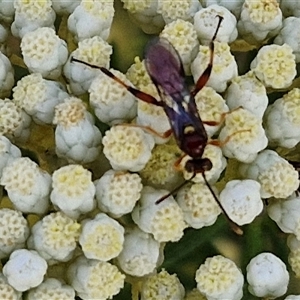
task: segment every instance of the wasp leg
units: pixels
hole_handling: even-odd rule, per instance
[[[158,132],[151,128],[152,127],[146,126],[135,124],[119,124],[115,126],[124,126],[131,127],[140,128],[151,134],[152,134],[160,138],[165,139],[169,137],[170,137],[173,132],[172,129],[170,129],[163,133]]]

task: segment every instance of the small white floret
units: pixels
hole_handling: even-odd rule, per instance
[[[290,295],[285,298],[283,299],[286,300],[300,300],[300,295]]]
[[[250,293],[260,298],[276,298],[281,296],[286,293],[289,281],[289,274],[287,270],[286,265],[276,256],[271,253],[264,252],[258,255],[251,259],[246,269],[247,271],[247,280],[249,284],[248,288]]]
[[[75,221],[61,212],[55,212],[57,213],[52,213],[46,216],[41,220],[36,223],[32,228],[32,232],[30,237],[28,241],[28,246],[33,249],[37,251],[49,264],[53,264],[59,262],[65,262],[70,260],[76,247],[80,232],[81,226]]]
[[[11,201],[18,210],[25,213],[30,213],[43,214],[49,209],[49,198],[51,186],[51,177],[47,172],[43,170],[34,162],[28,158],[22,157],[20,158],[16,158],[11,164],[6,166],[3,170],[3,174],[0,182],[5,188]]]
[[[34,30],[41,27],[49,27],[54,29],[54,22],[56,17],[55,12],[52,8],[52,1],[50,0],[37,1],[33,0],[29,0],[25,1],[21,0],[14,0],[15,16],[13,24],[12,22],[11,29],[12,33],[14,36],[22,38],[25,34]]]
[[[85,256],[90,259],[95,259],[103,261],[108,261],[118,256],[123,249],[124,237],[124,227],[115,220],[103,213],[99,213],[92,219],[88,219],[83,221],[82,226],[82,230],[79,239],[79,243]]]
[[[297,145],[300,141],[300,88],[294,88],[282,97],[278,99],[272,104],[268,108],[265,115],[265,127],[266,133],[270,143],[273,145],[279,146],[287,148],[292,148]]]
[[[249,180],[233,180],[228,182],[225,187],[220,194],[219,198],[221,203],[229,217],[233,222],[239,225],[243,225],[251,223],[257,215],[261,213],[263,209],[263,204],[262,200],[260,196],[260,185],[257,181],[248,179]]]
[[[5,276],[1,273],[0,274],[0,299],[18,300],[22,300],[22,292],[20,292],[13,288],[8,282]]]
[[[211,87],[218,92],[223,92],[226,90],[228,82],[238,75],[237,63],[236,62],[233,55],[230,52],[230,48],[228,44],[223,42],[215,42],[215,47],[212,72],[206,85],[207,86]],[[191,72],[193,76],[194,82],[198,82],[197,81],[207,67],[209,63],[211,52],[208,46],[200,46],[199,51],[196,57],[193,61],[191,65]]]
[[[219,19],[218,16],[223,17],[216,39],[217,41],[227,43],[231,43],[237,38],[238,34],[236,26],[237,21],[235,17],[228,9],[221,5],[213,4],[204,9],[199,10],[194,17],[194,26],[200,41],[205,44],[208,45],[216,31]]]
[[[19,141],[24,142],[28,139],[30,132],[29,126],[31,122],[31,118],[11,100],[6,98],[7,99],[0,99],[0,116],[1,114],[0,123],[0,134],[7,136],[11,141],[15,139]]]
[[[2,172],[4,167],[12,163],[16,158],[20,158],[21,157],[21,153],[20,149],[10,142],[10,140],[3,135],[0,135],[0,177],[2,176]]]
[[[52,191],[50,196],[51,202],[55,205],[67,215],[73,218],[78,218],[80,214],[86,213],[94,209],[95,205],[94,194],[95,196],[95,187],[92,181],[92,173],[84,168],[80,165],[67,165],[69,166],[62,167],[54,172],[52,176],[53,181],[52,184]]]
[[[253,71],[249,71],[247,74],[234,78],[226,91],[225,98],[227,104],[230,109],[233,110],[239,107],[241,107],[248,110],[252,113],[259,118],[262,118],[266,109],[268,105],[268,98],[265,87],[256,77]]]
[[[300,197],[294,194],[286,199],[270,200],[267,208],[267,212],[271,219],[275,221],[281,230],[286,233],[293,233],[300,241],[300,217],[299,219],[300,211]]]
[[[137,110],[137,101],[135,97],[125,89],[122,85],[106,75],[101,73],[93,80],[88,91],[90,96],[89,99],[91,106],[94,110],[95,114],[100,121],[107,124],[112,125],[128,122],[132,120],[136,116]],[[113,74],[121,80],[130,86],[133,85],[126,79],[125,75],[118,71],[111,69],[110,70]]]
[[[158,205],[159,204],[154,203],[169,192],[165,190],[157,190],[149,186],[143,187],[141,198],[132,212],[133,221],[139,226],[139,228],[148,233],[152,233],[155,239],[159,242],[178,241],[183,235],[183,231],[186,227],[186,224],[184,220],[182,211],[172,196],[170,196]]]
[[[290,252],[288,257],[288,261],[290,266],[292,270],[295,274],[296,278],[299,278],[300,276],[300,241],[292,234],[288,236],[287,243],[288,248],[289,246]]]
[[[200,265],[200,266],[196,272],[195,278],[197,283],[198,290],[210,300],[216,300],[225,299],[238,300],[242,299],[243,293],[243,288],[244,280],[243,275],[240,270],[233,261],[220,255],[218,255],[206,259],[204,264]]]
[[[296,63],[300,63],[300,42],[298,37],[300,36],[300,18],[293,17],[289,17],[283,20],[283,27],[282,27],[280,32],[276,37],[274,41],[274,43],[279,45],[288,44],[293,50],[294,55],[295,53]]]
[[[42,283],[43,279],[48,267],[46,261],[34,250],[21,249],[19,250],[15,250],[10,256],[8,262],[4,265],[3,270],[3,274],[7,279],[9,284],[18,291],[22,292],[30,289],[37,286]]]
[[[173,21],[178,20],[182,20],[191,22],[196,12],[202,8],[201,3],[197,0],[183,0],[179,1],[165,0],[158,0],[158,5],[157,12],[161,14],[163,19],[167,24],[172,22]]]
[[[160,33],[165,23],[161,15],[157,11],[158,4],[158,0],[151,0],[153,1],[143,0],[136,1],[128,0],[121,0],[124,4],[124,8],[127,9],[130,15],[144,32],[148,34],[156,34]]]
[[[111,129],[106,132],[102,142],[104,147],[103,152],[109,161],[112,166],[114,170],[128,170],[134,172],[142,170],[145,166],[151,156],[151,151],[154,146],[154,141],[153,137],[149,134],[144,132],[142,129],[124,124],[126,125],[119,125],[111,127]]]
[[[71,53],[69,58],[65,65],[64,64],[63,72],[66,77],[69,81],[71,91],[76,95],[82,94],[88,91],[92,81],[94,80],[97,75],[101,73],[100,69],[90,67],[83,64],[79,62],[71,62],[71,58],[75,58],[79,60],[96,66],[108,68],[110,61],[110,56],[112,53],[112,46],[110,45],[99,36],[95,36],[95,37],[82,40],[78,44],[78,48]]]
[[[296,75],[296,66],[295,55],[293,54],[293,50],[289,45],[285,44],[281,46],[273,44],[264,46],[258,51],[257,55],[251,63],[250,68],[254,71],[255,75],[266,87],[270,87],[276,89],[280,89],[289,87]]]
[[[252,163],[248,164],[244,164],[240,166],[240,171],[242,175],[246,178],[252,179],[258,181],[261,185],[260,193],[262,198],[267,198],[271,197],[280,198],[286,198],[292,194],[299,187],[298,173],[291,164],[281,157],[274,151],[270,150],[264,150],[258,154],[256,158]]]
[[[203,122],[207,121],[211,122],[215,122],[215,125],[208,125],[204,123],[205,130],[208,136],[211,137],[219,130],[222,125],[223,117],[229,110],[228,106],[222,96],[216,92],[213,88],[204,86],[195,96],[195,100],[198,112]]]
[[[80,98],[71,97],[65,99],[63,103],[58,104],[55,108],[55,113],[53,123],[57,125],[55,131],[56,152],[58,156],[66,158],[69,162],[88,163],[94,161],[100,154],[102,135],[99,129],[94,124],[94,119],[91,113],[87,111],[86,107]]]
[[[159,36],[162,38],[164,38],[170,42],[177,52],[180,58],[183,65],[184,71],[186,75],[190,75],[191,73],[190,69],[191,63],[195,56],[197,52],[199,45],[197,38],[197,34],[193,26],[190,22],[182,20],[183,19],[178,19],[166,25],[162,31]],[[176,4],[182,6],[182,0]],[[172,3],[176,3],[176,1],[172,1]],[[165,3],[166,1],[160,1]]]
[[[25,247],[25,243],[29,235],[29,227],[26,219],[25,219],[20,211],[17,211],[6,208],[2,208],[0,211],[0,258],[7,258],[14,250],[19,249]]]
[[[156,145],[152,151],[152,154],[150,159],[143,170],[140,172],[140,176],[142,177],[144,184],[154,186],[158,188],[163,188],[167,189],[172,190],[182,182],[182,177],[179,170],[174,169],[174,166],[182,154],[181,150],[178,147],[174,140],[170,140],[168,143],[160,145]]]
[[[21,51],[23,56],[24,62],[30,71],[31,72],[41,73],[43,77],[46,77],[52,79],[57,79],[61,74],[62,67],[65,63],[67,61],[68,55],[67,45],[65,41],[59,38],[59,36],[55,33],[54,29],[46,27],[41,27],[33,31],[26,33],[22,39],[21,44]]]
[[[244,0],[232,0],[230,1],[226,0],[206,0],[205,2],[207,7],[211,5],[218,4],[219,6],[227,8],[237,19],[239,18]]]
[[[60,103],[66,98],[69,97],[68,93],[64,89],[63,85],[58,82],[49,80],[43,79],[41,73],[35,73],[26,76],[21,79],[17,82],[17,86],[13,88],[13,100],[18,106],[25,110],[26,113],[31,116],[36,123],[41,124],[45,123],[48,124],[52,124],[54,113],[55,106]]]
[[[277,0],[262,0],[258,2],[251,0],[245,0],[241,12],[237,27],[240,35],[246,40],[250,43],[254,43],[261,42],[274,36],[278,33],[282,25],[282,13],[279,7],[279,4]]]
[[[47,278],[37,287],[30,290],[26,296],[28,300],[74,300],[75,298],[75,290],[70,286],[54,278]]]
[[[128,274],[132,276],[142,277],[154,271],[156,267],[160,264],[162,257],[162,247],[160,243],[155,240],[151,234],[144,232],[137,227],[133,229],[128,231],[125,235],[125,239],[122,251],[117,258],[118,264],[123,271]]]
[[[184,288],[178,278],[176,274],[171,275],[163,269],[160,273],[156,274],[150,276],[145,278],[142,283],[141,294],[141,300],[152,300],[163,299],[182,300],[184,296],[185,292]]]
[[[103,175],[100,179],[95,182],[96,192],[96,199],[99,207],[102,211],[107,212],[111,214],[115,217],[119,217],[132,211],[136,203],[140,197],[143,185],[142,185],[140,176],[138,174],[121,171],[110,170],[103,174]]]
[[[68,15],[72,13],[76,7],[80,4],[81,0],[54,0],[56,1],[52,1],[52,6],[55,12],[59,15],[65,14]]]
[[[82,0],[80,4],[77,6],[68,19],[68,27],[69,31],[73,33],[76,39],[80,41],[86,38],[90,38],[97,35],[106,40],[109,35],[114,13],[113,1],[111,0],[102,1],[90,0]]]
[[[223,153],[226,157],[233,158],[245,163],[249,163],[253,161],[256,157],[258,152],[262,150],[267,147],[268,141],[265,132],[262,125],[262,119],[257,117],[247,110],[240,108],[226,115],[225,122],[225,126],[221,130],[219,136],[219,140],[222,146]]]
[[[68,274],[69,283],[75,290],[80,298],[85,299],[112,299],[114,295],[118,294],[124,285],[125,276],[119,271],[117,267],[107,262],[103,262],[96,260],[88,259],[83,256],[79,256],[70,266],[68,270]]]
[[[10,60],[1,52],[0,53],[0,97],[8,97],[11,92],[11,88],[13,87],[14,83],[14,71],[11,64]]]
[[[179,190],[176,196],[176,199],[183,212],[184,220],[193,228],[197,229],[214,224],[218,216],[221,212],[220,208],[214,198],[210,191],[205,183],[196,183],[189,186],[186,186]],[[216,196],[218,197],[218,191],[212,187],[214,190]]]

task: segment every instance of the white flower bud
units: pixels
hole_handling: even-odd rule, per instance
[[[256,158],[252,163],[248,164],[242,164],[239,169],[243,177],[251,179],[258,181],[261,185],[260,193],[262,198],[267,198],[271,197],[280,198],[285,198],[291,195],[299,186],[298,173],[287,161],[278,155],[275,151],[269,150],[264,150],[258,154]]]
[[[194,16],[196,12],[202,8],[200,2],[197,0],[172,1],[169,0],[158,0],[158,5],[157,12],[161,14],[163,19],[167,24],[172,22],[173,21],[178,20],[182,20],[190,22],[192,22]]]
[[[237,38],[238,34],[236,26],[237,21],[234,15],[226,8],[222,6],[216,4],[212,4],[205,8],[200,10],[195,14],[194,19],[194,26],[198,36],[199,40],[204,44],[208,45],[210,42],[216,30],[219,20],[217,16],[223,17],[223,19],[216,38],[217,41],[227,43],[231,43]]]
[[[277,257],[271,253],[264,252],[258,255],[251,259],[246,269],[247,271],[247,280],[249,284],[248,288],[251,294],[261,298],[276,298],[281,296],[286,293],[289,281],[289,274],[284,263]]]
[[[54,11],[51,6],[53,5],[51,0],[38,1],[32,0],[25,1],[19,0],[14,0],[15,16],[13,24],[12,22],[11,28],[12,34],[17,37],[23,37],[27,33],[35,30],[41,27],[49,27],[54,29],[54,23],[56,16]]]
[[[263,149],[267,146],[268,142],[265,132],[262,126],[262,120],[251,113],[247,110],[240,108],[226,115],[225,122],[225,126],[220,130],[219,139],[222,146],[223,144],[222,150],[225,156],[230,158],[234,158],[240,161],[245,163],[249,163],[253,161],[256,157],[259,151]]]
[[[52,184],[52,191],[50,197],[52,203],[57,206],[68,216],[72,218],[78,218],[80,214],[86,213],[94,209],[95,205],[94,197],[95,193],[95,187],[92,181],[92,176],[91,172],[85,169],[80,165],[70,165],[59,168],[55,171],[52,176],[53,181]]]
[[[30,237],[28,241],[28,246],[33,249],[37,251],[49,264],[53,264],[59,262],[64,262],[68,261],[72,258],[74,251],[76,247],[80,232],[81,226],[75,221],[61,212],[55,212],[57,213],[52,213],[46,216],[41,220],[36,223],[32,228],[32,232]]]
[[[239,107],[241,107],[249,111],[259,118],[263,119],[262,118],[266,109],[268,105],[268,99],[265,86],[257,79],[253,71],[249,71],[247,74],[234,78],[226,91],[225,98],[227,104],[230,109],[233,110]]]
[[[4,167],[12,163],[16,158],[20,158],[21,156],[21,152],[18,147],[11,143],[9,139],[2,135],[0,135],[0,177],[2,176],[2,172]]]
[[[65,284],[54,278],[48,278],[37,287],[30,290],[27,295],[27,300],[48,300],[53,299],[74,300],[75,298],[75,290],[70,286]]]
[[[270,87],[276,89],[281,89],[286,88],[291,85],[292,82],[296,75],[296,65],[295,56],[292,49],[289,45],[285,44],[281,46],[273,44],[264,46],[258,51],[257,55],[251,63],[250,68],[254,71],[255,75],[266,87]]]
[[[238,75],[237,63],[236,62],[233,55],[230,52],[230,48],[227,43],[215,42],[214,45],[214,58],[212,72],[206,85],[207,86],[211,87],[218,92],[223,92],[226,90],[228,82]],[[191,72],[193,76],[194,82],[198,82],[197,81],[207,67],[209,63],[211,52],[208,46],[200,46],[199,51],[196,57],[193,61],[191,65]]]
[[[10,60],[1,52],[0,53],[0,97],[8,97],[14,84],[14,71],[11,64]]]
[[[128,274],[134,276],[141,277],[145,275],[149,274],[154,271],[156,267],[160,264],[163,257],[161,244],[154,239],[152,235],[144,232],[137,227],[131,230],[125,234],[125,239],[122,251],[117,258],[118,264],[123,271]]]
[[[5,258],[9,256],[14,250],[19,249],[25,247],[25,243],[29,235],[29,227],[26,219],[25,219],[20,211],[16,211],[6,208],[2,208],[0,211],[0,259]]]
[[[85,300],[92,299],[112,299],[112,297],[120,292],[124,285],[125,276],[119,271],[117,267],[107,262],[103,262],[96,260],[92,260],[88,259],[83,256],[80,256],[71,264],[68,270],[68,276],[70,285],[74,288],[77,293],[79,297]]]
[[[229,217],[233,222],[239,225],[249,224],[253,221],[255,217],[261,213],[263,209],[263,204],[262,200],[260,196],[260,184],[254,180],[249,179],[247,180],[232,180],[228,182],[225,187],[220,194],[219,198],[221,203]]]
[[[125,89],[122,85],[106,75],[101,73],[93,80],[89,88],[90,100],[91,107],[94,109],[95,114],[100,121],[107,124],[112,125],[123,123],[130,121],[136,116],[137,106],[137,102],[135,97]],[[125,75],[118,71],[111,69],[110,70],[113,74],[128,85],[132,86],[132,84],[126,79]]]
[[[1,272],[0,274],[0,299],[20,300],[22,300],[22,292],[20,292],[15,289],[10,285],[5,277]]]
[[[197,229],[214,224],[218,216],[221,212],[220,208],[214,198],[210,191],[205,183],[198,183],[186,186],[180,189],[176,196],[176,199],[183,212],[184,220],[193,228]],[[218,193],[216,189],[213,190],[218,198]]]
[[[108,68],[110,61],[110,56],[112,53],[112,46],[110,45],[99,36],[95,36],[95,37],[82,40],[78,44],[78,48],[71,53],[69,58],[65,65],[63,70],[64,74],[70,83],[70,89],[75,95],[79,95],[87,92],[92,82],[97,75],[101,73],[100,69],[90,67],[78,62],[71,62],[71,58],[75,58],[79,60],[96,66]]]
[[[21,49],[24,61],[26,65],[31,72],[41,73],[43,77],[46,77],[50,79],[57,79],[61,75],[61,71],[62,67],[67,60],[68,54],[67,46],[66,42],[58,37],[53,29],[46,27],[41,27],[33,31],[26,33],[22,39],[21,44]]]
[[[92,0],[82,0],[80,4],[77,6],[68,19],[68,29],[74,34],[76,39],[80,41],[84,39],[99,35],[105,40],[108,38],[114,14],[113,0],[100,1]]]
[[[162,31],[159,36],[166,39],[170,42],[177,52],[180,58],[183,65],[184,71],[186,75],[190,75],[191,73],[190,67],[191,63],[195,56],[197,52],[199,45],[197,38],[197,34],[192,24],[179,18],[170,23],[166,25]],[[181,1],[175,5],[183,6],[187,2],[192,2],[190,1]],[[160,1],[164,3],[170,2],[168,1]],[[177,2],[171,1],[172,4]]]
[[[94,161],[99,155],[101,147],[102,134],[98,128],[94,124],[94,118],[87,110],[83,102],[79,98],[71,97],[65,99],[63,103],[59,104],[55,107],[55,115],[52,123],[57,124],[55,131],[56,152],[58,156],[66,158],[69,162],[88,163]]]
[[[105,135],[103,138],[103,151],[112,166],[114,170],[128,170],[134,172],[142,170],[145,166],[151,156],[151,151],[154,146],[154,141],[153,137],[149,134],[145,133],[142,129],[135,127],[128,126],[124,125],[113,126],[110,130],[106,131]]]
[[[242,299],[243,293],[243,288],[244,280],[243,276],[241,272],[234,262],[220,255],[219,255],[205,259],[205,263],[201,265],[196,272],[195,278],[197,283],[197,287],[200,292],[205,295],[208,300],[216,300],[225,299],[238,300]]]
[[[141,198],[132,212],[133,221],[144,231],[148,233],[152,233],[154,237],[158,242],[177,241],[183,236],[183,231],[186,227],[183,217],[183,213],[178,205],[172,196],[170,196],[158,205],[159,204],[154,203],[169,192],[165,190],[156,190],[149,186],[143,187]]]
[[[163,299],[182,300],[184,296],[185,292],[184,288],[178,278],[176,274],[171,275],[163,269],[160,273],[156,274],[146,277],[142,283],[141,294],[141,300],[150,300]]]
[[[82,231],[79,238],[79,242],[81,246],[83,252],[86,257],[90,259],[95,259],[103,261],[108,261],[113,258],[117,257],[123,248],[124,236],[124,228],[115,220],[109,217],[103,213],[99,213],[92,219],[88,219],[83,221],[82,226]]]
[[[282,97],[278,99],[272,104],[268,108],[265,115],[265,129],[270,143],[274,145],[288,148],[292,148],[297,145],[300,141],[300,116],[298,112],[298,108],[300,104],[300,88],[294,88]]]
[[[11,164],[6,166],[3,170],[3,174],[0,182],[6,189],[10,199],[16,208],[22,212],[29,213],[44,214],[48,210],[49,204],[49,199],[51,184],[51,176],[45,171],[39,168],[39,166],[28,158],[23,157],[19,158],[16,158]]]
[[[267,207],[267,211],[270,218],[275,221],[281,230],[286,233],[293,233],[300,241],[300,217],[299,219],[300,211],[300,196],[297,196],[297,194],[294,194],[286,199],[270,200]]]
[[[279,3],[275,0],[262,0],[258,2],[250,0],[245,0],[242,9],[238,24],[237,26],[240,34],[244,39],[250,43],[262,42],[276,35],[279,31],[282,25],[282,13],[279,7]]]
[[[96,199],[98,203],[98,207],[103,211],[111,214],[115,217],[119,217],[132,211],[136,203],[140,197],[142,188],[141,178],[138,174],[120,171],[109,170],[98,180],[95,182],[96,192]]]
[[[21,249],[19,250],[15,250],[10,256],[8,262],[4,265],[3,269],[3,273],[7,280],[10,285],[18,291],[22,292],[30,289],[37,286],[42,283],[45,274],[47,270],[47,264],[45,260],[34,250]]]

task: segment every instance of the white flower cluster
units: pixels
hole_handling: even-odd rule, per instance
[[[262,299],[273,299],[284,296],[289,287],[290,276],[280,256],[282,232],[288,234],[289,262],[292,271],[300,278],[300,201],[299,193],[300,97],[298,64],[300,60],[300,6],[297,1],[259,0],[188,0],[176,1],[122,0],[124,8],[136,24],[131,23],[120,5],[111,0],[51,1],[16,0],[0,2],[0,104],[0,299],[52,299],[111,299],[120,292],[120,299],[127,299],[125,283],[131,286],[133,300],[242,299],[246,280],[249,293]],[[133,26],[157,37],[146,49],[145,61],[137,56],[125,75],[117,69],[127,48],[133,58],[137,38],[128,29]],[[187,270],[188,264],[183,263],[187,257],[197,262],[195,277],[197,288],[188,293],[176,274],[170,274],[165,270],[179,262]],[[230,247],[220,247],[228,225],[238,228],[245,225],[245,250],[239,240],[230,239]],[[224,226],[218,218],[222,212],[230,223]],[[285,295],[287,299],[300,299],[295,295]],[[209,241],[214,247],[202,247]],[[264,226],[274,221],[278,226]],[[114,54],[111,42],[117,45]],[[222,255],[213,255],[218,249]],[[215,239],[218,230],[223,232]]]

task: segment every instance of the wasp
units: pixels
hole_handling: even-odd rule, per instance
[[[204,124],[215,125],[216,122],[208,122],[202,121],[197,109],[194,97],[205,85],[209,79],[213,67],[214,43],[223,19],[223,16],[218,16],[219,20],[214,34],[210,43],[210,59],[208,65],[196,83],[194,88],[190,92],[185,79],[185,75],[181,59],[178,53],[171,43],[163,38],[158,38],[153,40],[146,49],[145,58],[145,65],[148,73],[157,90],[160,100],[152,96],[126,84],[107,69],[106,68],[97,66],[72,58],[72,61],[82,63],[90,67],[99,69],[105,74],[120,84],[136,97],[143,101],[163,108],[170,122],[171,128],[168,132],[164,133],[165,138],[173,133],[178,146],[183,152],[191,158],[185,165],[185,170],[193,174],[191,178],[183,183],[170,193],[156,201],[157,205],[172,194],[178,191],[181,187],[194,178],[197,174],[201,173],[207,186],[226,217],[230,223],[233,230],[239,234],[243,234],[241,228],[231,220],[209,184],[204,173],[212,168],[212,164],[210,160],[202,157],[205,148],[208,143],[208,137],[205,129]]]

